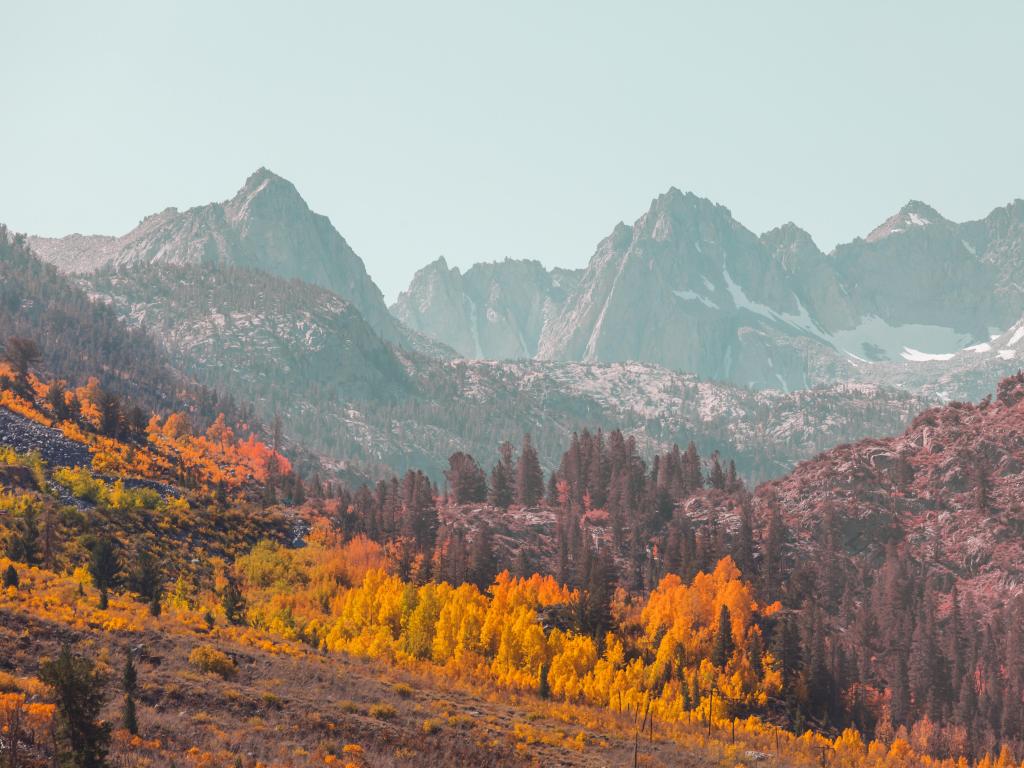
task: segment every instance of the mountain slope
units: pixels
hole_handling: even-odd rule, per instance
[[[1024,374],[1002,380],[995,398],[987,398],[977,405],[956,402],[918,414],[909,429],[896,437],[871,439],[840,446],[798,466],[791,474],[759,487],[755,496],[767,506],[783,509],[787,522],[800,538],[812,542],[825,517],[831,517],[841,529],[843,544],[869,562],[881,564],[888,541],[900,542],[913,557],[955,580],[960,590],[979,606],[999,606],[1012,595],[1024,594],[1024,513],[1020,504],[1024,487],[1024,454],[1019,437],[1024,426]]]
[[[155,410],[181,406],[181,393],[195,387],[175,370],[161,348],[145,333],[127,328],[110,309],[94,302],[68,278],[34,256],[22,236],[13,235],[0,224],[0,344],[11,337],[29,338],[39,346],[44,368],[72,384],[84,385],[88,376],[96,376],[103,386]]]

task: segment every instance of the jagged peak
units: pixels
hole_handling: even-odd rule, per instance
[[[261,166],[251,174],[247,178],[242,188],[243,190],[250,189],[254,189],[267,181],[282,181],[288,183],[284,178],[276,174],[264,166]]]
[[[419,279],[435,275],[439,275],[446,276],[450,275],[456,277],[460,276],[461,272],[458,266],[450,267],[444,255],[439,255],[436,259],[426,265],[415,272],[413,279],[413,284]]]
[[[292,197],[305,203],[294,184],[286,179],[274,173],[265,167],[260,167],[248,177],[241,188],[229,204],[243,205],[250,201],[260,194],[271,194],[281,197]]]
[[[895,215],[891,216],[869,233],[865,239],[869,242],[876,242],[897,233],[905,232],[912,229],[946,221],[947,220],[932,207],[918,200],[910,200]]]
[[[945,221],[944,217],[939,213],[934,208],[923,202],[918,200],[911,200],[900,209],[900,214],[909,217],[916,217],[929,223],[934,223],[940,221]]]
[[[761,234],[759,238],[765,243],[776,247],[787,244],[796,245],[809,245],[819,250],[810,233],[792,221],[789,221]]]

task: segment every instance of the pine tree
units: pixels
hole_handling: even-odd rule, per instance
[[[121,568],[120,561],[114,542],[111,538],[104,536],[95,540],[90,548],[90,557],[88,565],[88,569],[94,584],[100,592],[100,609],[107,609],[107,594],[109,589],[116,584],[117,578]]]
[[[717,667],[724,668],[731,657],[734,649],[734,643],[732,633],[732,624],[730,612],[727,605],[723,604],[720,609],[718,622],[710,661]]]
[[[549,507],[554,508],[559,505],[558,476],[556,472],[550,472],[549,479],[547,486],[545,501]]]
[[[449,457],[449,469],[444,473],[449,486],[449,495],[454,503],[459,504],[483,502],[487,497],[487,486],[485,474],[471,455],[460,451],[453,454]]]
[[[158,600],[162,590],[162,576],[156,558],[147,550],[141,549],[136,554],[133,562],[129,568],[126,581],[129,589],[136,593],[148,603]]]
[[[516,501],[520,506],[527,507],[535,506],[542,497],[544,490],[544,484],[543,475],[537,454],[532,445],[529,433],[524,435],[520,457],[516,469],[516,484],[515,489]]]
[[[798,672],[802,662],[799,638],[796,625],[791,614],[786,614],[775,628],[772,636],[771,651],[781,674],[784,692],[788,694],[792,693]]]
[[[709,482],[712,487],[719,490],[724,490],[726,486],[726,480],[720,463],[718,451],[712,453],[711,462],[711,469],[709,475]]]
[[[503,509],[507,509],[514,499],[514,485],[515,471],[512,445],[506,441],[501,444],[499,461],[492,470],[488,500],[490,504]]]
[[[616,568],[610,552],[603,548],[589,563],[586,584],[586,596],[587,628],[595,639],[601,639],[612,627],[611,604],[617,580]]]
[[[19,576],[13,564],[9,564],[5,570],[3,576],[3,588],[19,588]]]
[[[120,398],[115,394],[107,390],[100,390],[97,401],[95,404],[100,414],[100,432],[109,437],[119,437],[121,433],[122,411]]]
[[[691,441],[688,445],[684,459],[682,460],[684,465],[684,488],[683,493],[688,494],[700,489],[704,486],[704,482],[701,467],[701,460],[696,447],[695,443]]]
[[[472,545],[469,559],[468,580],[474,584],[483,592],[492,584],[498,571],[492,543],[492,538],[490,527],[484,522],[477,533]]]
[[[104,680],[91,660],[73,654],[66,644],[56,660],[42,663],[38,678],[53,688],[57,704],[60,759],[62,764],[71,768],[100,768],[104,766],[110,740],[110,725],[98,720],[104,701]]]
[[[752,581],[754,576],[753,531],[753,514],[749,494],[742,494],[740,517],[740,525],[733,552],[733,557],[744,578]]]

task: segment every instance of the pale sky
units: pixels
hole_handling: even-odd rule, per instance
[[[712,198],[757,233],[793,219],[825,249],[868,231],[911,198],[924,200],[952,219],[978,218],[1024,193],[1024,3],[880,2],[404,2],[52,2],[16,0],[4,3],[0,69],[0,221],[29,234],[125,233],[144,216],[172,205],[182,208],[231,197],[251,171],[264,165],[294,182],[314,210],[326,214],[364,260],[390,302],[420,267],[443,253],[454,266],[507,257],[538,259],[548,266],[584,266],[598,241],[620,220],[631,222],[671,185]]]

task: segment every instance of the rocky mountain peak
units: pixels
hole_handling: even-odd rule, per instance
[[[763,233],[760,237],[761,241],[778,256],[784,252],[810,251],[821,252],[809,233],[791,221]]]
[[[869,242],[875,242],[891,235],[946,221],[934,208],[918,200],[911,200],[901,208],[899,212],[888,219],[869,233],[865,239]]]

